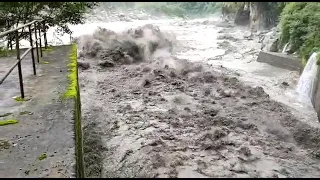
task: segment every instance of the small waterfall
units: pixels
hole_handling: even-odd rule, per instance
[[[289,44],[288,42],[286,45],[285,43],[284,49],[283,47],[282,53],[286,53],[286,50]]]
[[[297,87],[296,91],[298,92],[299,96],[299,100],[302,100],[308,102],[306,103],[311,103],[312,95],[317,74],[317,70],[318,66],[316,63],[317,63],[317,53],[313,53],[308,60],[308,61],[300,77]]]

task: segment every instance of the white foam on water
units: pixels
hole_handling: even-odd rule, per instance
[[[317,53],[313,53],[308,60],[308,61],[300,77],[296,90],[299,95],[299,101],[305,102],[305,103],[309,104],[311,103],[312,95],[314,89],[314,85],[315,85],[318,67],[317,62]]]
[[[289,44],[288,42],[286,45],[285,43],[284,49],[283,47],[282,53],[286,53],[286,50]]]

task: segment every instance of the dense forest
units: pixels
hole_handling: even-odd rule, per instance
[[[84,23],[85,19],[85,14],[89,12],[89,10],[94,8],[99,3],[89,2],[0,2],[0,32],[5,31],[34,20],[39,19],[44,19],[49,27],[58,26],[58,32],[67,33],[71,34],[68,24],[74,25]],[[6,36],[4,41],[0,42],[0,56],[6,56],[10,54],[8,50],[9,48],[9,44],[8,42],[6,48],[3,43],[6,41],[14,42],[7,38],[15,39],[13,36]],[[22,29],[21,38],[26,38],[25,34]]]
[[[2,31],[11,28],[20,24],[24,24],[33,20],[38,19],[43,19],[47,22],[49,26],[60,26],[61,30],[68,33],[70,31],[67,24],[75,24],[84,23],[84,15],[91,9],[95,7],[99,3],[87,2],[0,2],[0,27]]]
[[[320,44],[320,4],[317,2],[291,2],[286,5],[281,14],[281,19],[280,23],[281,31],[281,44],[283,45],[289,42],[292,46],[291,50],[292,52],[297,51],[305,61],[313,52],[319,52]],[[318,65],[320,61],[320,53],[318,53]]]

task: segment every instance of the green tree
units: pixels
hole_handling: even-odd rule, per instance
[[[314,2],[291,2],[286,4],[281,15],[280,25],[281,29],[281,36],[280,40],[282,48],[286,43],[290,43],[292,45],[291,52],[297,52],[302,57],[304,61],[314,52],[319,52],[320,48],[320,3]],[[319,58],[320,63],[320,55]]]
[[[5,19],[6,23],[5,26],[1,26],[5,29],[9,29],[16,26],[20,23],[24,23],[29,22],[36,19],[45,19],[49,26],[59,26],[63,32],[67,33],[71,33],[69,28],[68,28],[67,24],[79,24],[84,23],[85,15],[89,10],[95,7],[98,3],[90,2],[0,2],[0,17],[2,17],[2,23]]]

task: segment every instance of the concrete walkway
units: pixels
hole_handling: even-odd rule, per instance
[[[44,56],[37,66],[37,76],[33,75],[30,53],[22,62],[22,67],[26,99],[30,99],[29,101],[18,102],[12,97],[20,95],[19,82],[18,78],[17,67],[13,72],[0,87],[0,120],[7,120],[12,119],[20,121],[16,124],[0,126],[0,177],[75,177],[75,150],[73,116],[74,104],[69,101],[61,100],[61,96],[65,91],[68,85],[68,66],[67,68],[71,46],[60,46],[58,47],[53,47],[52,51],[44,52]],[[14,62],[14,58],[0,58],[0,77],[4,76],[3,75]]]

